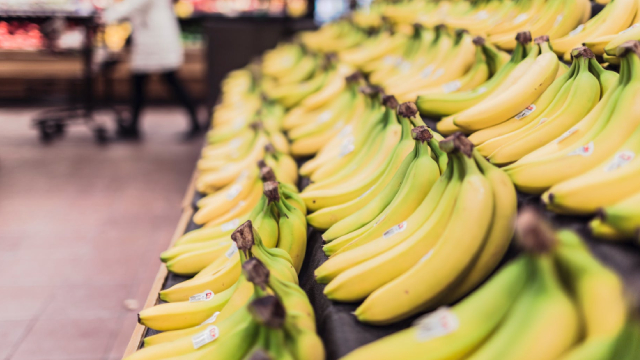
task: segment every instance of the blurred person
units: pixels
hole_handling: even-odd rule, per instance
[[[190,118],[190,128],[186,134],[186,138],[192,138],[201,132],[201,128],[196,113],[196,108],[185,88],[177,76],[177,71],[184,62],[184,52],[182,44],[179,23],[173,11],[173,0],[123,0],[107,8],[102,15],[102,22],[107,24],[116,23],[126,19],[130,20],[132,27],[132,52],[131,56],[132,90],[131,118],[129,123],[119,123],[117,133],[121,138],[137,139],[139,135],[139,117],[145,101],[145,85],[150,74],[160,74],[165,83],[169,86],[174,95],[187,110]]]

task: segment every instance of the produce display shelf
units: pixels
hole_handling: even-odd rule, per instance
[[[307,252],[303,266],[299,274],[299,284],[308,295],[315,312],[318,332],[325,345],[328,360],[337,359],[358,347],[408,327],[418,316],[387,326],[372,326],[359,323],[352,314],[359,304],[347,304],[330,301],[323,294],[324,286],[315,282],[313,271],[327,259],[322,250],[322,233],[310,227],[308,231],[308,243]],[[628,294],[635,308],[640,312],[640,250],[637,245],[622,243],[613,243],[595,239],[590,233],[587,225],[592,217],[562,216],[545,210],[539,196],[525,194],[518,192],[518,207],[533,206],[539,209],[556,227],[571,228],[580,233],[596,256],[622,276],[625,283]],[[195,172],[183,204],[183,213],[172,240],[172,244],[180,235],[199,227],[191,220],[195,209],[195,204],[203,196],[195,191],[194,184]],[[144,308],[151,307],[159,302],[158,294],[159,290],[168,288],[189,278],[168,273],[163,263],[157,275]],[[125,356],[129,355],[141,347],[143,339],[158,332],[138,324],[130,340]],[[512,245],[503,262],[504,263],[518,253],[517,248]],[[435,121],[426,119],[427,124],[435,130]]]

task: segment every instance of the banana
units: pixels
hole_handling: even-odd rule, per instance
[[[175,274],[186,276],[195,275],[217,259],[224,255],[232,244],[231,239],[223,240],[207,248],[186,252],[167,261],[166,266],[169,271]]]
[[[296,65],[301,59],[303,55],[303,48],[297,45],[292,43],[290,44],[280,44],[275,48],[266,52],[263,56],[262,67],[262,71],[265,75],[273,77],[279,77],[279,75],[283,75]]]
[[[492,146],[493,143],[498,141],[502,135],[506,135],[523,127],[532,121],[539,117],[543,118],[549,114],[555,113],[564,103],[573,83],[577,62],[574,62],[570,71],[554,81],[550,86],[538,99],[515,116],[500,124],[489,127],[473,133],[469,136],[469,140],[478,147],[478,151],[484,156],[488,156],[499,147]]]
[[[368,46],[361,46],[343,51],[338,56],[339,60],[355,67],[359,67],[368,62],[374,61],[379,58],[383,57],[401,47],[409,40],[404,34],[398,33],[390,36],[388,33],[383,33],[382,38],[378,38],[375,42],[371,42]]]
[[[210,290],[216,293],[222,292],[232,286],[237,280],[240,274],[240,260],[235,246],[231,245],[224,257],[220,258],[219,266],[214,273],[205,273],[201,272],[202,276],[193,278],[175,285],[168,289],[162,290],[159,296],[163,301],[172,302],[187,301],[192,295]]]
[[[465,152],[457,155],[464,158],[465,176],[449,223],[433,248],[405,273],[376,290],[356,309],[355,314],[360,321],[377,324],[389,323],[409,316],[434,304],[434,300],[454,282],[459,279],[464,270],[468,268],[482,247],[491,222],[491,217],[494,204],[490,184],[480,172],[471,156],[470,148],[471,144],[461,134],[442,141],[441,146],[447,151]],[[427,275],[435,271],[443,275],[436,277]],[[475,230],[471,233],[467,232],[468,226]],[[396,305],[392,307],[387,305],[392,301]]]
[[[619,96],[615,102],[610,101],[601,108],[595,107],[600,111],[592,112],[595,117],[602,116],[602,126],[596,126],[579,138],[579,142],[550,158],[518,162],[505,169],[517,186],[531,191],[541,192],[554,185],[581,174],[596,166],[615,152],[621,142],[627,139],[639,123],[635,113],[635,103],[634,99],[640,89],[640,84],[635,76],[636,72],[632,72],[629,82],[624,86],[624,90],[620,90]],[[634,48],[640,49],[640,43],[637,47],[631,43],[621,48],[621,54],[626,52],[624,65],[631,62],[631,71],[640,64],[640,60],[636,54]],[[624,76],[619,77],[624,80]],[[523,177],[527,175],[527,180]]]
[[[416,141],[415,158],[400,187],[395,194],[391,194],[393,198],[388,204],[375,218],[368,222],[359,222],[363,225],[357,228],[354,221],[354,230],[332,240],[330,244],[326,245],[323,249],[327,254],[333,254],[350,242],[362,240],[362,243],[366,243],[382,235],[388,228],[397,224],[408,217],[419,205],[427,195],[439,176],[440,172],[437,163],[431,158],[429,145],[433,137],[426,126],[418,126],[411,131]],[[347,217],[341,225],[347,225]],[[412,103],[406,103],[413,105],[413,110],[417,111]]]
[[[599,37],[605,35],[616,34],[630,26],[634,18],[638,5],[636,0],[616,0],[607,5],[600,13],[590,20],[585,23],[580,25],[563,37],[552,39],[552,47],[557,54],[564,54],[585,42]]]
[[[450,81],[440,84],[430,84],[425,87],[405,93],[403,97],[412,101],[419,96],[436,93],[449,93],[459,91],[467,91],[475,89],[487,81],[490,75],[490,70],[483,51],[484,45],[484,39],[481,37],[474,37],[473,42],[476,46],[476,55],[474,61],[466,72],[462,75],[454,79],[452,75]],[[447,67],[455,71],[456,65],[449,64]]]
[[[460,299],[475,288],[493,272],[507,251],[515,230],[515,221],[517,213],[517,200],[515,188],[507,175],[501,170],[487,162],[478,152],[474,151],[473,156],[480,169],[491,185],[492,193],[494,197],[493,220],[484,245],[479,256],[471,268],[454,290],[447,295],[443,303],[452,303]]]
[[[459,184],[462,178],[462,165],[456,161],[452,161],[452,163],[438,180],[427,196],[420,205],[406,220],[391,228],[387,229],[383,235],[366,243],[362,243],[362,240],[353,241],[342,248],[338,253],[331,257],[315,270],[316,281],[320,283],[327,283],[333,279],[339,274],[363,262],[380,255],[409,240],[413,234],[419,231],[423,232],[430,228],[436,233],[447,224],[449,211],[443,210],[452,207],[458,192]]]
[[[560,244],[554,253],[558,268],[565,277],[575,298],[584,323],[585,335],[583,342],[561,357],[562,360],[593,359],[603,359],[611,354],[616,340],[623,330],[627,317],[627,306],[622,283],[618,276],[594,258],[577,234],[568,230],[564,230],[557,233]]]
[[[138,315],[139,322],[143,325],[155,330],[162,331],[167,331],[185,329],[200,325],[206,322],[208,323],[216,320],[217,315],[227,303],[236,289],[237,283],[228,289],[220,293],[216,294],[210,292],[211,295],[207,297],[208,292],[203,293],[203,296],[187,301],[161,304],[142,310]]]
[[[218,322],[217,324],[208,326],[204,331],[209,331],[211,341],[201,345],[203,349],[209,349],[219,347],[221,343],[224,348],[233,345],[238,346],[237,340],[233,341],[233,334],[240,332],[244,332],[243,336],[252,336],[252,332],[255,331],[253,320],[247,310],[239,311],[227,320]],[[199,336],[194,336],[192,341],[192,337],[183,337],[174,341],[153,345],[155,346],[146,347],[125,358],[127,360],[141,360],[162,359],[194,353],[196,351],[195,344],[201,344],[194,340]],[[229,338],[224,341],[216,341],[218,338],[222,339],[222,335]],[[205,340],[208,337],[204,336]]]
[[[575,307],[562,287],[556,273],[551,257],[542,255],[534,259],[535,271],[534,282],[525,291],[504,322],[496,331],[491,338],[467,359],[471,360],[492,359],[502,358],[507,359],[524,359],[549,360],[556,359],[565,352],[577,341],[579,334],[579,321]]]
[[[616,49],[625,42],[631,40],[640,40],[640,23],[635,23],[628,28],[622,31],[615,35],[608,35],[613,37],[606,44],[603,49],[604,54],[616,56]]]
[[[553,261],[553,253],[557,240],[555,234],[548,224],[544,223],[533,210],[524,210],[519,216],[517,222],[517,231],[519,243],[526,251],[525,257],[530,259],[533,265],[533,280],[512,309],[505,320],[492,336],[467,359],[471,360],[492,359],[556,359],[574,345],[579,337],[579,319],[577,311],[568,295],[565,291],[556,272],[556,267]]]
[[[362,147],[346,166],[327,177],[317,182],[313,182],[305,188],[304,194],[312,193],[325,190],[335,190],[338,185],[342,186],[346,189],[359,185],[364,181],[370,180],[369,176],[379,176],[379,169],[388,160],[388,156],[394,149],[405,132],[410,130],[402,127],[397,121],[395,115],[389,115],[385,110],[384,122],[375,124],[371,140],[364,143]],[[352,144],[349,136],[346,136],[343,143],[340,145],[341,153],[350,151]]]
[[[527,125],[512,133],[512,136],[506,135],[509,139],[489,156],[489,160],[495,164],[502,165],[513,162],[560,136],[585,117],[588,113],[598,102],[600,98],[600,85],[597,79],[588,69],[589,59],[593,57],[593,53],[585,47],[574,50],[572,53],[579,63],[575,80],[564,104],[555,114],[548,114],[548,118],[544,117]]]
[[[535,60],[530,69],[514,84],[506,91],[496,96],[487,98],[474,106],[454,115],[453,121],[455,125],[468,130],[474,131],[498,124],[505,121],[519,113],[522,109],[528,106],[544,92],[554,80],[558,69],[558,60],[549,47],[548,38],[544,37],[535,40],[540,43],[542,52]]]
[[[286,251],[290,256],[296,272],[299,272],[303,262],[306,250],[307,240],[307,231],[306,218],[300,211],[283,200],[279,191],[277,182],[267,182],[265,185],[265,193],[267,193],[270,201],[277,210],[279,215],[277,246],[278,248]]]
[[[637,238],[640,237],[640,209],[638,206],[638,199],[640,199],[640,193],[636,192],[623,200],[612,205],[604,207],[599,210],[599,215],[602,221],[612,227],[617,231],[629,237],[634,236]]]
[[[413,93],[419,93],[421,89],[439,86],[463,76],[473,65],[475,58],[473,55],[480,46],[474,44],[472,36],[465,32],[463,32],[455,48],[452,49],[447,59],[441,63],[428,75],[408,83],[401,87],[392,87],[386,90],[397,95],[399,101],[412,101],[416,99]]]
[[[223,192],[224,196],[216,196],[214,197],[210,195],[202,199],[197,203],[200,207],[198,211],[194,214],[193,221],[197,224],[204,224],[213,220],[220,218],[223,214],[231,212],[236,209],[240,210],[239,204],[245,202],[250,201],[255,198],[255,193],[256,189],[260,190],[260,180],[257,176],[257,172],[254,168],[254,176],[246,175],[250,182],[238,181],[238,178],[229,189]],[[248,173],[244,172],[240,177]]]
[[[324,241],[331,241],[349,232],[357,229],[363,225],[371,221],[392,201],[394,196],[398,191],[406,174],[410,172],[415,158],[415,153],[411,153],[406,155],[401,163],[397,159],[391,158],[390,162],[397,166],[387,168],[386,171],[390,171],[397,170],[393,176],[376,197],[370,202],[368,207],[363,208],[352,214],[340,220],[330,227],[323,235]],[[304,193],[302,195],[305,199],[309,207],[313,206],[322,199],[316,196],[305,198]],[[394,157],[399,157],[404,154],[396,152]],[[408,120],[400,118],[400,121],[406,124]],[[365,186],[361,186],[363,194],[366,188]],[[344,199],[347,201],[352,200],[352,197]],[[308,198],[312,203],[309,205]]]
[[[342,360],[382,360],[394,358],[405,359],[419,358],[425,360],[461,359],[470,353],[487,339],[505,318],[524,289],[530,277],[531,263],[527,257],[521,257],[509,263],[497,272],[488,282],[452,308],[442,308],[417,320],[413,326],[359,348],[346,355]]]
[[[448,116],[462,111],[480,102],[492,94],[509,75],[523,58],[523,48],[521,45],[516,47],[509,61],[496,73],[483,84],[471,90],[451,93],[447,94],[427,94],[418,96],[416,100],[416,104],[421,114],[435,116]],[[440,130],[440,124],[437,129]]]
[[[602,163],[593,169],[583,174],[552,186],[543,196],[543,200],[564,212],[579,213],[583,214],[594,213],[598,208],[612,205],[621,200],[625,199],[629,194],[640,191],[640,187],[635,180],[640,172],[640,162],[636,157],[640,150],[640,126],[635,131],[615,153]],[[600,194],[600,189],[607,189],[605,196]]]
[[[442,202],[437,206],[432,215],[423,226],[415,230],[413,234],[401,242],[393,241],[386,249],[375,249],[375,244],[354,249],[337,254],[334,261],[330,258],[327,266],[318,269],[318,273],[322,276],[319,281],[335,276],[325,288],[324,292],[327,297],[333,300],[346,301],[357,301],[363,299],[377,289],[401,275],[433,248],[438,239],[444,232],[454,207],[461,186],[462,178],[459,164],[454,172],[455,179],[447,187],[442,196]],[[336,268],[343,271],[336,274]]]
[[[596,237],[604,239],[611,241],[616,241],[627,240],[628,236],[624,234],[610,225],[604,222],[598,218],[594,218],[589,224],[589,228],[592,234]]]
[[[386,155],[388,150],[383,149],[386,158],[380,159],[382,162],[368,181],[352,184],[346,184],[340,189],[309,191],[303,191],[300,196],[304,201],[310,211],[316,211],[326,207],[344,203],[357,198],[363,194],[380,180],[386,178],[387,172],[395,173],[399,167],[402,160],[411,150],[413,146],[413,142],[410,137],[410,130],[411,126],[405,121],[397,122],[395,114],[395,110],[390,109],[386,111],[390,114],[391,123],[386,135],[390,148],[392,145],[391,156]],[[397,134],[401,134],[399,143]]]
[[[296,65],[293,69],[289,69],[288,73],[278,78],[278,84],[285,84],[301,82],[310,78],[314,73],[319,65],[318,58],[314,55],[305,55]]]
[[[233,220],[233,219],[245,216],[251,213],[257,204],[258,205],[262,196],[262,188],[256,184],[252,188],[250,193],[247,198],[241,200],[225,213],[214,218],[207,217],[204,208],[197,211],[194,215],[193,222],[199,225],[204,224],[204,227],[215,227],[226,223]],[[214,207],[214,205],[210,205],[209,207]],[[200,215],[197,218],[196,215]]]

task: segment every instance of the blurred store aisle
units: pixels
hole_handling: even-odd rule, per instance
[[[185,143],[179,141],[179,135],[184,129],[184,115],[181,110],[168,108],[149,108],[143,118],[144,140],[139,143],[113,143],[105,147],[95,146],[91,133],[81,126],[69,130],[65,139],[46,146],[39,144],[36,130],[29,127],[32,111],[0,110],[0,264],[0,360],[101,360],[120,359],[136,322],[136,310],[127,310],[123,301],[134,298],[142,306],[159,265],[158,254],[167,246],[180,214],[180,205],[201,146],[200,141]]]

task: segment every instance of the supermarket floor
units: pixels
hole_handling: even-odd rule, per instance
[[[0,360],[103,360],[120,359],[135,325],[137,310],[128,310],[124,301],[134,299],[142,306],[159,266],[158,254],[166,248],[180,215],[180,205],[200,148],[200,140],[188,143],[180,142],[178,134],[187,128],[184,114],[177,108],[151,108],[145,112],[143,120],[145,138],[139,143],[113,143],[102,148],[94,143],[91,133],[81,126],[72,128],[65,138],[46,146],[39,143],[36,131],[28,126],[32,110],[1,110],[0,118]]]

